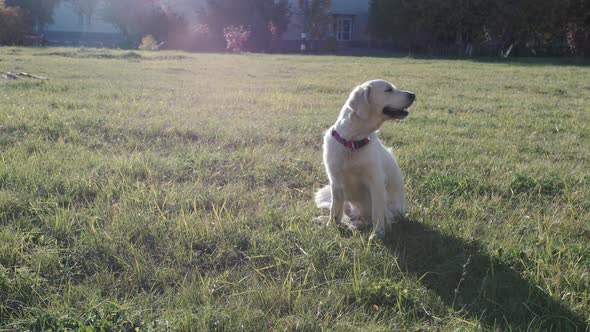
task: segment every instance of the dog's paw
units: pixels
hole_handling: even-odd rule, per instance
[[[314,217],[311,221],[321,225],[327,225],[329,223],[330,219],[330,217],[328,216],[320,216],[315,218]]]

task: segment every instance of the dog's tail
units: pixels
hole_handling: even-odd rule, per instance
[[[318,208],[321,208],[330,209],[332,200],[331,189],[330,185],[327,185],[322,188],[318,190],[315,196],[315,201]]]

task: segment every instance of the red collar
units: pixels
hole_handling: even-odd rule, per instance
[[[370,142],[370,138],[368,137],[362,140],[356,141],[349,141],[343,138],[339,135],[335,129],[332,129],[332,131],[331,135],[340,143],[346,147],[351,148],[349,149],[355,150],[359,149],[366,145]]]

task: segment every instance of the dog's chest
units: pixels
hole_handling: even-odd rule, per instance
[[[341,151],[333,151],[336,152],[327,155],[326,162],[332,174],[348,177],[361,177],[367,173],[367,171],[374,167],[371,166],[375,161],[371,156],[369,149],[352,150],[348,149],[337,149]]]

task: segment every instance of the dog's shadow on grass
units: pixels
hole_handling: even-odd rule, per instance
[[[477,319],[484,328],[492,328],[506,330],[584,331],[589,328],[583,319],[544,292],[536,285],[522,276],[508,264],[512,259],[504,253],[500,252],[494,255],[487,254],[479,243],[444,234],[423,223],[410,221],[397,223],[384,239],[384,244],[398,257],[402,269],[417,276],[425,287],[435,292],[447,306],[471,319]]]

